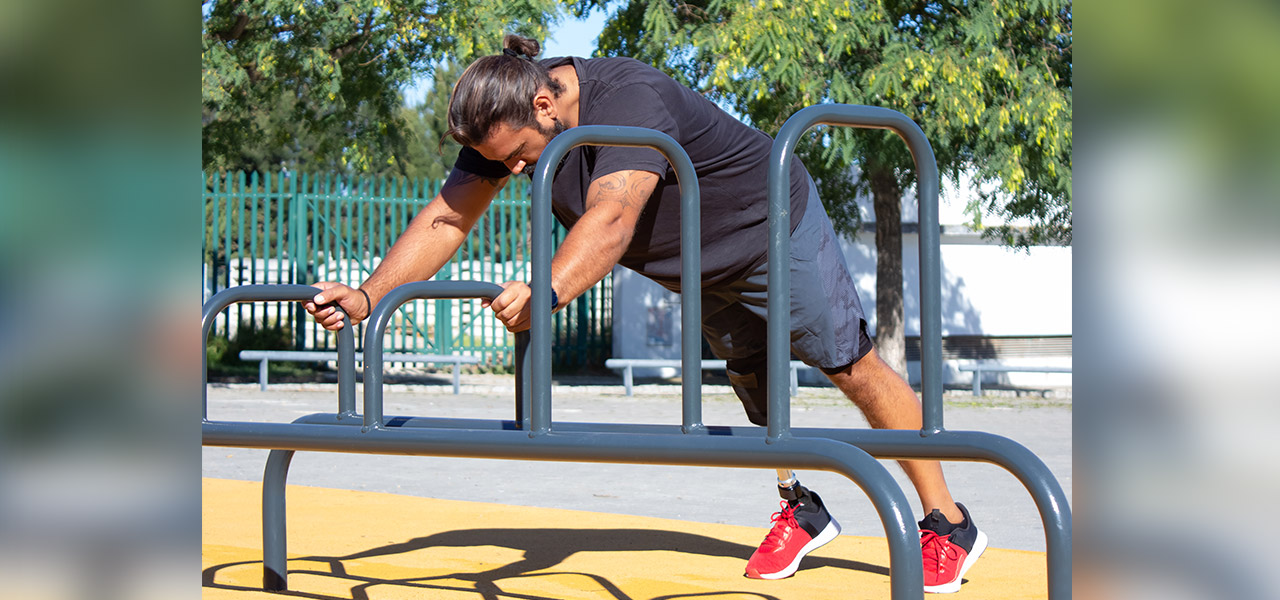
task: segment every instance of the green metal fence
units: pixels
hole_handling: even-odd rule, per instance
[[[438,193],[441,181],[348,177],[333,174],[242,173],[203,173],[203,277],[206,297],[228,287],[245,284],[340,282],[356,286],[368,276],[420,208]],[[421,300],[407,304],[396,313],[383,344],[393,351],[477,355],[489,366],[510,366],[514,339],[479,301]],[[435,278],[502,282],[528,279],[529,201],[528,181],[520,178],[510,181],[472,231],[453,260]],[[611,276],[555,315],[555,363],[563,368],[602,364],[611,351]],[[336,349],[335,335],[315,325],[296,303],[243,304],[224,312],[214,331],[222,335],[233,335],[241,322],[283,326],[293,333],[296,349]],[[565,230],[557,225],[556,242],[562,241]],[[363,339],[363,323],[356,331],[358,341]]]

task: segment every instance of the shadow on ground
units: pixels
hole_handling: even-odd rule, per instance
[[[753,547],[695,534],[643,529],[476,529],[449,531],[342,556],[293,557],[289,563],[322,563],[328,565],[328,570],[289,567],[289,575],[313,575],[348,580],[351,585],[351,596],[333,596],[295,591],[283,592],[291,596],[324,600],[369,600],[369,589],[375,586],[397,586],[419,591],[427,598],[432,590],[474,593],[487,600],[517,597],[528,600],[558,600],[525,592],[514,594],[503,591],[500,582],[536,577],[578,575],[593,581],[615,600],[635,600],[606,578],[596,574],[550,571],[574,554],[582,552],[619,552],[668,551],[745,560],[754,551]],[[410,578],[390,579],[361,576],[351,573],[347,566],[351,562],[433,548],[483,546],[506,548],[524,552],[521,560],[489,570]],[[888,576],[888,567],[849,560],[810,555],[800,570],[832,567]],[[219,573],[230,568],[262,564],[258,560],[210,566],[202,572],[203,586],[207,588],[247,591],[260,589],[217,582]],[[755,597],[765,600],[777,600],[774,596],[738,590],[709,593],[667,595],[645,600],[674,600],[678,598]],[[472,582],[472,587],[459,586],[456,582]]]

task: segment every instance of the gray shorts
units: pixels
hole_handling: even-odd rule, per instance
[[[791,351],[800,361],[828,372],[841,370],[863,357],[872,347],[866,328],[864,313],[838,241],[814,185],[810,180],[810,193],[804,216],[790,238],[791,246]],[[743,278],[730,284],[704,290],[702,295],[703,331],[713,353],[727,362],[729,379],[751,421],[759,425],[767,424],[766,332],[768,267],[767,262]]]

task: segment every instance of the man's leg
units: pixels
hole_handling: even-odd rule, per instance
[[[922,426],[922,411],[920,401],[910,386],[878,356],[874,349],[841,371],[827,374],[830,379],[865,415],[872,427],[880,429],[919,430]],[[952,523],[962,523],[963,516],[953,499],[947,486],[940,463],[932,460],[904,460],[899,463],[917,490],[926,515],[936,508]]]

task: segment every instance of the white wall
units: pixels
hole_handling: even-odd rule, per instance
[[[1028,252],[1016,251],[981,241],[977,234],[943,235],[941,251],[942,263],[942,335],[1018,336],[1072,334],[1072,255],[1070,247],[1034,247]],[[613,356],[631,358],[679,358],[680,297],[621,266],[614,269],[614,319]],[[875,251],[873,234],[862,234],[856,241],[842,240],[842,245],[873,334],[875,326]],[[907,233],[904,237],[904,286],[907,336],[920,335],[918,235]],[[1063,387],[1072,385],[1070,374],[1013,373],[1006,377],[1009,384],[1040,387]],[[1071,357],[1043,357],[1022,359],[1005,359],[1005,363],[1041,366],[1071,366]],[[965,384],[971,376],[956,369],[966,361],[954,361],[944,368],[946,383]],[[675,369],[654,370],[636,376],[674,376]],[[919,382],[919,363],[908,364],[910,380]]]

